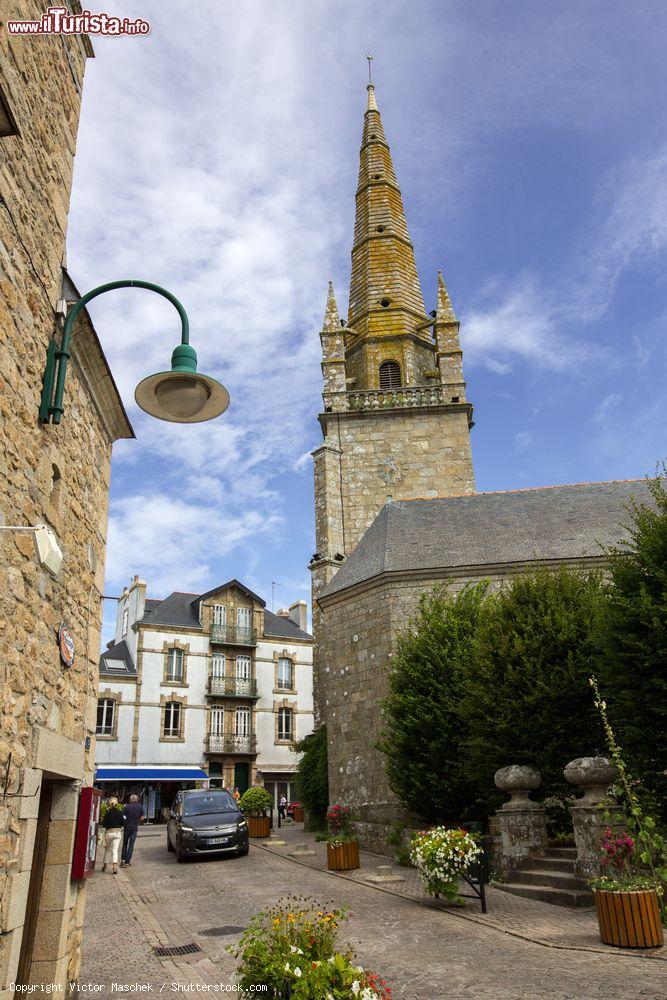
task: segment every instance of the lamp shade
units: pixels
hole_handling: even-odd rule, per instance
[[[219,382],[213,378],[196,372],[172,371],[151,375],[141,381],[135,391],[135,400],[143,410],[156,418],[171,422],[182,423],[204,422],[218,416],[228,408],[230,399],[227,389]]]

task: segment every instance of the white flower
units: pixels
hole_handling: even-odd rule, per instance
[[[360,984],[358,980],[354,980],[351,986],[351,989],[352,993],[356,996],[360,991]]]
[[[286,962],[284,971],[289,972],[290,972],[290,967],[288,962],[287,964]]]
[[[327,961],[330,963],[334,963],[335,961],[335,956],[331,956]]]
[[[299,967],[295,967],[294,971],[294,975],[298,978],[301,977],[302,973]]]
[[[290,947],[290,952],[293,954],[297,953],[298,950],[296,946],[292,945]]]

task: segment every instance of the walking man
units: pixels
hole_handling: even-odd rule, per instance
[[[127,867],[131,866],[131,860],[135,841],[137,836],[139,824],[143,822],[145,817],[144,810],[139,800],[139,795],[133,794],[123,810],[124,832],[121,867]]]
[[[284,794],[282,794],[279,801],[279,814],[281,819],[284,820],[286,817],[286,812],[287,800]]]

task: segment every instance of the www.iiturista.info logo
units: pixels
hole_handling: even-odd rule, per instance
[[[121,18],[102,12],[96,13],[86,10],[73,15],[64,7],[49,7],[38,21],[20,20],[7,20],[6,25],[9,34],[20,35],[82,34],[105,35],[147,35],[150,30],[150,23],[142,19],[131,20],[127,18]]]

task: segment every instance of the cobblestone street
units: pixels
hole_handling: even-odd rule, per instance
[[[562,1000],[635,1000],[640,997],[659,1000],[667,995],[667,965],[651,957],[606,951],[587,950],[561,943],[540,944],[512,934],[512,905],[505,913],[506,929],[502,930],[495,898],[506,895],[492,889],[487,923],[471,902],[464,912],[441,911],[423,905],[416,897],[384,891],[359,881],[383,860],[366,854],[358,878],[340,878],[287,857],[295,842],[308,843],[310,838],[297,828],[285,832],[286,846],[266,849],[252,845],[249,857],[178,865],[166,850],[164,829],[141,831],[132,868],[113,876],[98,873],[89,885],[81,981],[104,985],[101,997],[111,992],[111,984],[153,984],[153,992],[175,990],[174,984],[233,984],[235,963],[225,948],[236,941],[252,914],[291,892],[350,906],[352,917],[341,929],[341,940],[354,942],[360,963],[381,973],[391,982],[396,997],[424,1000],[483,998],[490,1000],[547,998]],[[202,950],[179,958],[159,959],[153,948],[195,944]],[[548,906],[554,926],[582,916]],[[518,904],[525,925],[528,912],[521,899]],[[539,917],[546,904],[530,904]]]

